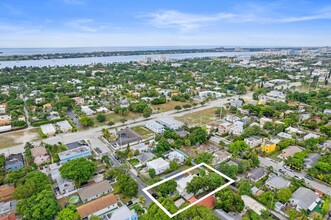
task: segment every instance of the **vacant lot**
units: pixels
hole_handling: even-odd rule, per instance
[[[40,137],[35,128],[33,129],[27,129],[16,131],[9,132],[1,134],[0,135],[0,149],[3,148],[5,148],[25,143],[27,141],[33,141],[40,140]]]
[[[183,116],[175,118],[189,125],[203,125],[212,122],[215,118],[215,112],[216,108],[211,108],[207,109],[191,113],[187,114]]]
[[[135,126],[137,127],[132,127],[131,129],[136,132],[145,139],[153,135],[153,132],[150,130],[142,126]]]
[[[163,104],[157,105],[151,105],[151,108],[157,110],[159,110],[160,112],[171,111],[169,110],[174,110],[175,106],[179,106],[183,107],[183,105],[187,104],[191,105],[194,103],[186,102],[173,101],[169,101]]]

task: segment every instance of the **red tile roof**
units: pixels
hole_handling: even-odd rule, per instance
[[[213,196],[210,196],[201,201],[196,204],[196,205],[200,205],[205,206],[212,209],[214,208],[214,203],[216,200],[217,199]],[[194,197],[193,197],[188,200],[191,203],[193,203],[198,200]]]

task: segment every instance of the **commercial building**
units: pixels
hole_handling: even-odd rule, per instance
[[[185,124],[181,122],[172,118],[168,117],[166,118],[161,118],[156,120],[157,122],[166,127],[172,130],[177,130]]]
[[[162,158],[157,158],[157,159],[147,162],[146,164],[149,170],[150,169],[154,169],[156,174],[157,175],[162,173],[168,169],[170,168],[169,163]]]
[[[150,129],[151,130],[155,133],[160,134],[162,134],[164,131],[165,130],[163,125],[160,124],[155,121],[147,121],[145,124],[146,128]]]
[[[87,157],[91,155],[91,152],[90,147],[86,146],[83,146],[69,150],[58,153],[59,158],[61,163],[64,163],[71,160],[83,157]]]

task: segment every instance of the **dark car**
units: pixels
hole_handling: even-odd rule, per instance
[[[133,202],[132,201],[128,201],[127,204],[127,206],[129,206],[133,204]]]
[[[306,176],[305,174],[305,178],[311,180],[313,180],[313,177],[307,174]]]
[[[152,195],[156,200],[158,197],[159,196],[155,193],[152,193]]]

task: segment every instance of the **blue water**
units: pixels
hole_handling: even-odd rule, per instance
[[[106,64],[118,62],[121,63],[142,61],[147,55],[133,55],[131,56],[119,56],[97,57],[79,58],[57,59],[35,60],[11,61],[0,61],[0,69],[7,67],[11,68],[15,67],[24,67],[22,66],[31,67],[43,67],[47,66],[52,67],[56,66],[77,65],[87,65],[99,63]],[[255,54],[255,52],[210,52],[208,53],[192,53],[172,54],[152,55],[156,57],[164,56],[168,59],[173,60],[179,60],[191,58],[211,57],[232,56],[250,56]],[[32,53],[34,49],[27,49],[25,53]],[[51,50],[60,52],[61,48],[55,48]],[[43,50],[39,48],[34,51],[37,53],[41,53],[39,52]],[[49,53],[52,51],[46,48],[44,53]],[[72,48],[72,50],[82,50],[82,48]],[[64,49],[68,52],[69,48]],[[20,49],[21,53],[24,50]],[[90,51],[96,51],[94,49]],[[141,50],[140,48],[136,50]],[[132,48],[129,49],[132,50]]]

